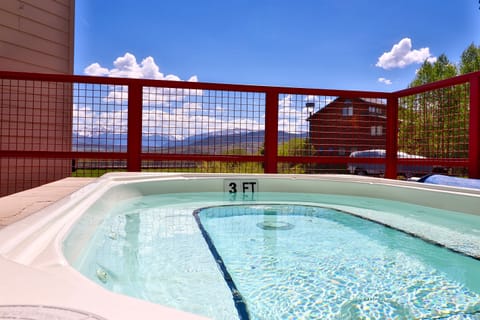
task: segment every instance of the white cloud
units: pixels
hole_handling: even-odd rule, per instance
[[[392,81],[383,77],[379,77],[381,78],[378,78],[378,82],[383,83],[387,85],[391,85],[392,83]]]
[[[138,64],[136,57],[132,54],[127,52],[124,56],[117,58],[113,63],[114,68],[110,69],[103,67],[97,62],[93,63],[84,69],[85,75],[98,76],[118,77],[127,78],[131,78],[148,79],[161,80],[182,81],[178,76],[171,74],[165,75],[161,72],[159,67],[151,56],[147,57]],[[198,77],[194,75],[190,77],[187,81],[192,82],[198,82]]]
[[[104,76],[109,77],[132,78],[160,80],[177,81],[183,81],[177,76],[172,74],[164,75],[160,70],[154,59],[150,56],[146,58],[139,64],[136,58],[133,54],[127,52],[124,56],[117,58],[113,63],[114,68],[110,69],[103,67],[98,63],[93,63],[84,69],[84,73],[91,76]],[[144,104],[149,105],[153,105],[174,100],[181,101],[187,96],[201,96],[204,91],[197,89],[181,89],[169,88],[143,87],[143,96]],[[105,102],[126,101],[128,98],[128,88],[125,86],[112,86],[107,96],[103,97]],[[195,75],[186,80],[189,82],[198,82],[198,77]]]
[[[279,106],[282,107],[290,107],[292,104],[292,95],[288,94],[289,95],[285,95],[282,99],[279,100]]]
[[[108,75],[109,71],[107,68],[105,68],[101,67],[99,63],[93,63],[84,69],[84,73],[88,75],[95,76],[104,76]]]
[[[204,114],[196,114],[196,111],[201,107],[197,104],[186,104],[183,108],[175,110],[174,112],[168,112],[156,109],[144,111],[143,120],[143,134],[148,135],[157,134],[168,135],[180,140],[192,135],[216,131],[220,131],[237,129],[255,131],[264,129],[264,124],[252,119],[245,118],[239,119],[222,120],[221,118]]]
[[[316,112],[335,99],[336,97],[309,95],[297,95],[285,94],[279,101],[279,131],[284,131],[292,133],[303,133],[308,131],[308,118],[312,113]],[[307,108],[307,103],[311,103],[315,104],[313,110],[309,105]]]
[[[422,63],[426,60],[430,62],[436,62],[436,57],[432,56],[428,47],[417,49],[412,49],[412,42],[410,38],[403,38],[399,43],[395,44],[389,52],[384,52],[378,59],[376,66],[384,69],[403,68],[411,64],[418,63],[416,64]]]
[[[90,107],[74,104],[73,109],[73,116],[74,122],[73,127],[73,131],[80,136],[92,137],[107,133],[123,134],[127,132],[127,113],[121,110],[117,111],[95,111]]]
[[[305,122],[309,115],[307,108],[303,108],[300,110],[293,108],[289,107],[279,108],[279,117],[278,130],[293,133],[302,133],[308,131],[308,122]]]

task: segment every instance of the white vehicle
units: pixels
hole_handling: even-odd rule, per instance
[[[382,176],[385,174],[385,164],[377,163],[348,163],[348,169],[351,174],[363,175]],[[413,176],[423,176],[433,172],[433,167],[429,165],[398,164],[397,169],[397,175],[403,176],[409,178]],[[386,158],[386,151],[383,149],[372,149],[368,150],[356,151],[351,153],[349,157],[356,158]],[[397,152],[397,158],[418,159],[425,159],[425,157],[418,155],[414,155],[399,151]]]

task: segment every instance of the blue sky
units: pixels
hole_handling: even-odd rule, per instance
[[[457,63],[463,50],[472,43],[480,45],[480,3],[476,0],[368,0],[294,0],[135,0],[81,0],[76,2],[75,58],[75,74],[86,74],[134,76],[114,64],[114,60],[127,54],[130,65],[135,64],[146,72],[135,76],[146,77],[158,70],[160,77],[170,75],[183,80],[189,79],[207,82],[253,84],[297,87],[392,91],[404,88],[412,81],[421,61],[435,58],[444,52],[451,61]],[[147,67],[142,67],[142,61],[150,57]]]

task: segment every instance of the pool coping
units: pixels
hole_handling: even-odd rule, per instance
[[[44,185],[23,191],[2,197],[0,199],[0,230],[4,227],[31,215],[53,204],[101,178],[68,177]],[[408,185],[412,186],[412,181],[393,180],[389,180],[373,177],[361,177],[347,175],[353,181],[357,181],[377,183],[386,183],[394,185]],[[447,190],[445,191],[459,190],[459,188],[425,183],[420,185],[427,188],[430,187],[436,190]],[[231,174],[165,174],[169,176],[173,175],[197,177],[220,176],[236,176]],[[105,176],[120,177],[127,177],[132,175],[132,173],[110,173]],[[466,188],[462,189],[474,193],[480,194],[480,190]],[[316,175],[320,178],[325,176],[332,177],[345,177],[345,175]],[[135,173],[143,176],[148,177],[149,173]]]
[[[69,177],[37,187],[9,195],[0,198],[0,229],[8,225],[18,221],[34,213],[51,205],[96,180],[96,178],[77,178]]]

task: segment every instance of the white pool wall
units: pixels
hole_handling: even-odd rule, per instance
[[[0,230],[0,303],[5,304],[32,304],[53,305],[91,312],[108,319],[158,319],[160,315],[165,318],[186,319],[203,319],[201,317],[125,296],[113,293],[92,282],[70,266],[61,250],[63,240],[79,218],[92,207],[107,212],[120,201],[152,194],[194,192],[224,192],[224,179],[233,180],[258,180],[260,192],[286,192],[331,194],[372,197],[405,202],[420,205],[472,214],[480,215],[480,191],[471,189],[439,186],[412,182],[343,175],[254,175],[198,174],[117,173],[108,174],[49,207],[42,210],[37,213]],[[88,241],[89,236],[85,235],[84,242]]]
[[[260,191],[267,192],[314,193],[371,197],[395,201],[399,201],[442,209],[480,215],[480,190],[443,186],[414,182],[342,175],[208,175],[191,174],[187,175],[164,177],[163,181],[170,180],[165,184],[158,184],[157,179],[153,176],[137,181],[130,180],[129,184],[120,183],[103,197],[107,205],[116,201],[141,196],[165,193],[203,192],[223,192],[223,179],[240,180],[256,179],[261,180]]]

